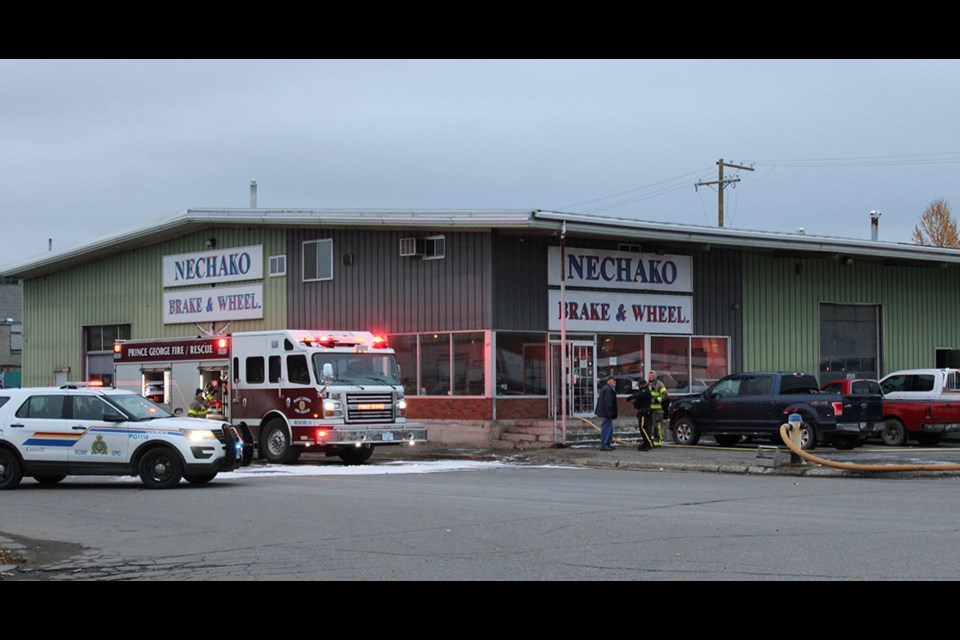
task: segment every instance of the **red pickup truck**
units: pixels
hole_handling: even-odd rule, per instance
[[[893,372],[881,379],[880,384],[884,394],[883,411],[885,425],[880,435],[884,443],[891,446],[902,446],[909,440],[915,440],[923,446],[936,446],[947,433],[960,431],[960,369],[916,369]]]
[[[882,389],[878,380],[866,378],[856,378],[852,379],[839,379],[821,385],[821,391],[825,393],[840,394],[846,397],[855,396],[882,396]],[[867,423],[861,433],[862,441],[870,437],[880,437],[886,425],[886,420]]]

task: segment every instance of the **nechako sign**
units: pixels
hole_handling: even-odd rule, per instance
[[[571,331],[626,333],[693,334],[693,309],[692,296],[653,294],[627,294],[574,290],[566,290],[564,297],[564,305],[566,312],[565,330]],[[562,310],[559,290],[549,290],[549,330],[559,332]]]
[[[187,290],[177,290],[164,293],[163,304],[163,320],[165,324],[204,322],[234,320],[263,319],[263,285],[257,284],[235,287],[222,287]]]
[[[629,290],[650,290],[676,292],[692,292],[692,260],[691,256],[650,254],[630,252],[620,252],[566,247],[565,252],[565,286]],[[551,246],[548,253],[548,284],[560,286],[560,248]]]

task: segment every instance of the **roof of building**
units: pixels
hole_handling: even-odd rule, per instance
[[[528,209],[472,210],[429,210],[373,209],[357,210],[237,208],[229,209],[191,209],[157,223],[122,233],[76,248],[51,253],[0,270],[0,277],[29,279],[101,258],[106,252],[120,248],[132,250],[208,228],[228,226],[258,226],[289,228],[350,228],[435,231],[444,230],[482,231],[495,230],[542,235],[558,236],[565,231],[567,239],[598,238],[638,244],[651,250],[701,249],[721,248],[773,252],[781,256],[828,257],[845,260],[870,260],[896,264],[925,264],[931,266],[960,266],[960,250],[866,239],[854,239],[799,233],[771,232],[681,224]]]

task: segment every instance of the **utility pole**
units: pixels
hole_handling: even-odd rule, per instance
[[[700,186],[713,185],[718,185],[718,226],[722,228],[724,225],[724,202],[723,193],[726,186],[733,183],[740,182],[739,178],[724,179],[724,167],[730,167],[745,170],[754,171],[754,168],[729,163],[725,163],[722,158],[717,161],[719,168],[719,176],[717,181],[712,181],[708,182],[700,181],[695,185],[695,189]]]

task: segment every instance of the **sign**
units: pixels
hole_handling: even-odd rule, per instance
[[[690,256],[652,254],[565,247],[565,286],[629,290],[648,290],[693,293],[692,260]],[[560,247],[550,246],[548,253],[548,284],[560,286]]]
[[[237,287],[221,288],[222,287],[200,289],[168,291],[163,294],[163,324],[208,322],[232,320],[263,319],[263,284],[256,284]]]
[[[114,362],[140,362],[162,360],[174,361],[179,360],[192,360],[214,358],[227,358],[229,354],[229,338],[219,337],[185,340],[169,340],[145,342],[118,342],[119,351],[115,349],[114,356]]]
[[[262,245],[251,246],[165,256],[162,261],[163,287],[180,287],[263,279],[263,250]]]
[[[693,296],[683,295],[641,294],[623,294],[597,291],[567,290],[564,296],[566,311],[566,331],[628,333],[693,334]],[[550,290],[548,299],[549,331],[559,331],[561,317],[560,290]]]

